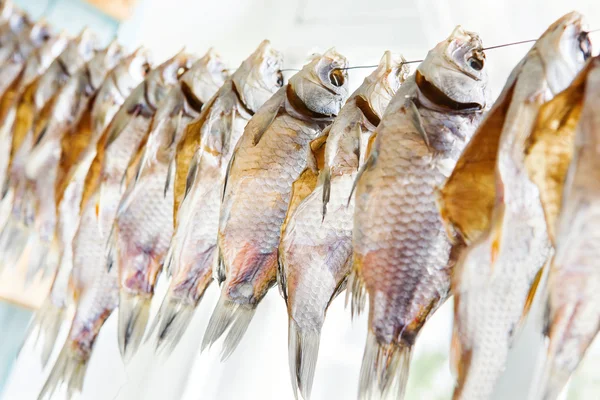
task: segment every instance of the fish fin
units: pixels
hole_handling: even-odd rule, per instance
[[[365,307],[366,301],[366,292],[364,283],[362,279],[356,262],[355,261],[351,272],[347,280],[347,287],[345,303],[347,308],[350,302],[352,317],[360,315]]]
[[[69,347],[68,341],[63,347],[56,362],[53,367],[38,397],[38,400],[52,399],[55,391],[64,383],[66,383],[67,389],[67,398],[70,399],[80,393],[82,389],[85,375],[88,364],[88,360],[79,358]]]
[[[379,399],[392,399],[403,400],[405,392],[411,357],[411,346],[396,344],[380,344],[373,333],[369,331],[361,368],[359,382],[359,391],[358,400]]]
[[[423,121],[414,99],[413,97],[406,97],[404,105],[405,109],[409,112],[411,120],[419,135],[422,139],[429,152],[433,152],[432,151],[428,135],[424,127]]]
[[[496,202],[496,162],[500,138],[508,110],[512,100],[516,79],[511,85],[509,84],[487,115],[463,151],[453,171],[440,191],[438,204],[443,223],[451,225],[452,229],[461,235],[468,244],[472,243],[489,226],[493,209]]]
[[[546,272],[549,267],[548,265],[545,265],[537,272],[532,282],[531,286],[527,295],[522,314],[519,321],[514,329],[512,337],[517,337],[519,333],[522,329],[526,321],[537,293],[544,290],[543,286],[545,285],[546,277]]]
[[[280,90],[271,97],[261,108],[260,118],[252,118],[247,124],[244,131],[244,136],[247,135],[252,138],[252,145],[254,146],[258,145],[264,134],[269,128],[281,111],[285,109],[286,101],[286,97],[285,90]]]
[[[116,259],[115,256],[115,250],[117,246],[115,233],[115,229],[117,229],[116,223],[113,223],[107,241],[105,253],[106,255],[106,267],[108,272],[111,271]]]
[[[285,219],[281,227],[281,235],[282,237],[288,224],[292,216],[298,207],[308,195],[313,192],[317,184],[318,178],[318,173],[314,170],[310,168],[306,168],[293,183],[291,194]]]
[[[27,265],[27,271],[25,280],[27,284],[31,284],[39,271],[45,270],[49,251],[48,247],[39,237],[36,232],[30,235],[30,241],[28,247],[29,247]]]
[[[175,275],[176,271],[174,271],[174,267],[173,266],[174,260],[175,244],[174,239],[175,241],[177,236],[173,235],[166,254],[164,259],[163,268],[169,278]]]
[[[190,192],[199,173],[200,169],[200,163],[202,156],[202,151],[197,151],[192,158],[190,163],[189,168],[186,179],[186,183],[182,201],[183,202]]]
[[[128,110],[125,109],[126,105],[117,113],[107,128],[107,135],[105,144],[105,148],[111,145],[129,125],[132,122],[140,115],[153,116],[155,111],[150,110],[147,105],[143,103],[139,103],[132,108]]]
[[[288,347],[289,365],[292,385],[295,397],[297,399],[309,400],[312,388],[320,344],[320,329],[306,329],[300,328],[294,320],[290,317],[288,332]]]
[[[213,345],[225,332],[228,329],[227,335],[224,341],[221,353],[221,360],[224,361],[231,355],[239,343],[250,323],[254,315],[256,308],[252,305],[240,305],[228,299],[224,293],[222,293],[210,319],[203,340],[201,347],[201,351]]]
[[[156,349],[157,353],[162,353],[171,354],[179,342],[185,331],[189,325],[194,315],[195,306],[175,298],[168,293],[165,297],[155,318],[152,330],[153,333],[156,328]]]
[[[277,283],[279,290],[280,294],[283,298],[287,306],[288,302],[287,285],[285,273],[284,263],[281,257],[284,252],[279,250],[278,262],[277,279]]]
[[[144,335],[149,316],[151,299],[145,296],[137,295],[121,290],[119,294],[118,321],[118,339],[119,349],[123,360],[128,363],[137,351]]]
[[[166,198],[170,188],[175,178],[175,167],[176,165],[174,157],[169,164],[168,167],[163,193],[163,197]]]
[[[330,198],[331,184],[331,172],[330,168],[325,168],[322,172],[322,179],[323,189],[322,204],[323,202],[322,211],[322,221],[324,221],[326,214],[327,210],[327,206],[329,202]]]
[[[216,264],[215,265],[214,277],[216,281],[217,281],[219,286],[226,280],[226,271],[223,257],[221,251],[220,247],[219,246],[218,253],[218,259]]]
[[[346,289],[348,282],[348,276],[345,276],[338,284],[334,290],[328,302],[328,307],[334,299],[342,293]],[[345,266],[345,270],[350,271],[352,270],[352,260],[353,258],[351,254],[346,261]]]
[[[34,343],[41,346],[41,363],[44,368],[47,364],[55,344],[62,324],[65,316],[65,308],[56,306],[48,297],[36,312],[28,330],[26,342],[34,339]]]
[[[347,202],[347,207],[351,202],[355,191],[359,181],[366,170],[374,166],[377,161],[378,155],[378,151],[375,143],[370,152],[366,162],[360,167],[357,174],[352,186]]]
[[[229,175],[234,162],[235,156],[235,152],[234,152],[231,157],[227,166],[225,175],[224,179],[223,188],[221,199],[222,203],[224,201],[226,192]]]
[[[324,168],[325,164],[325,155],[327,144],[327,140],[331,129],[331,125],[328,125],[322,132],[318,137],[310,142],[311,151],[316,162],[316,169],[320,171]]]
[[[8,220],[0,236],[0,257],[2,257],[2,264],[5,266],[16,267],[29,242],[29,233],[27,228],[12,216]]]
[[[548,233],[553,243],[555,239],[556,224],[562,203],[563,189],[568,168],[573,157],[575,146],[575,134],[583,106],[584,88],[586,78],[592,63],[588,63],[567,89],[557,95],[551,100],[543,104],[538,112],[536,122],[525,145],[525,164],[529,177],[538,187],[546,221]]]

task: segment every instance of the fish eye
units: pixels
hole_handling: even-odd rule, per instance
[[[331,84],[336,87],[340,87],[344,84],[345,80],[344,74],[342,70],[340,69],[333,69],[329,74],[329,79]]]
[[[277,86],[282,87],[284,82],[284,80],[283,75],[281,71],[278,71],[277,74]]]
[[[177,71],[177,78],[179,78],[186,72],[186,68],[184,67],[180,67]]]
[[[151,69],[150,63],[146,62],[142,65],[143,74],[145,75],[149,73]]]
[[[483,69],[484,65],[483,60],[479,59],[475,57],[472,57],[468,59],[468,65],[473,69],[477,71],[481,71]]]
[[[591,47],[591,42],[588,35],[588,32],[583,32],[578,35],[579,48],[583,54],[584,60],[586,60],[591,57],[592,50]]]

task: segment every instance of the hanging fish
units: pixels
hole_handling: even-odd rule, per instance
[[[34,144],[27,157],[25,168],[27,197],[33,199],[32,209],[34,220],[32,225],[37,237],[37,243],[35,244],[37,264],[30,264],[28,275],[32,276],[39,270],[43,268],[47,270],[56,266],[46,262],[56,228],[56,222],[55,183],[57,178],[61,156],[61,143],[64,136],[75,129],[91,103],[104,77],[124,57],[124,50],[118,43],[113,42],[104,50],[99,52],[85,65],[71,77],[67,83],[57,94],[52,106],[43,110],[49,114],[44,125],[37,124],[33,136]],[[59,253],[59,243],[55,243],[52,250]]]
[[[500,374],[504,369],[509,348],[531,305],[542,271],[551,250],[537,187],[529,179],[524,163],[525,145],[542,104],[567,87],[590,55],[590,44],[583,26],[582,16],[574,12],[564,16],[550,26],[512,73],[501,95],[459,160],[453,173],[440,193],[441,211],[450,231],[454,231],[470,246],[461,256],[454,272],[452,287],[455,298],[455,321],[452,345],[452,359],[458,381],[453,399],[486,399],[490,397]]]
[[[366,158],[367,146],[371,137],[391,99],[408,75],[409,69],[403,58],[387,51],[383,56],[377,68],[350,97],[331,126],[327,130],[326,147],[324,153],[324,165],[320,166],[319,179],[313,171],[307,170],[311,176],[294,184],[292,204],[288,210],[279,248],[279,285],[286,301],[289,320],[288,347],[291,378],[295,394],[305,399],[309,399],[318,354],[320,333],[329,304],[344,288],[352,263],[352,234],[354,202],[350,200],[353,183]],[[317,183],[312,191],[309,184],[305,199],[298,198],[304,190],[299,190],[299,184]],[[314,151],[319,142],[318,138],[312,145]]]
[[[354,310],[361,311],[365,290],[369,298],[369,328],[359,381],[359,399],[384,398],[403,399],[412,349],[420,330],[427,320],[449,296],[451,273],[460,244],[453,244],[447,236],[437,208],[435,190],[450,174],[461,152],[472,136],[487,110],[489,94],[485,55],[479,36],[458,26],[448,38],[434,47],[417,69],[400,88],[390,103],[375,133],[376,137],[370,148],[370,154],[357,178],[356,187],[353,239],[354,257],[353,274],[349,282]]]
[[[204,292],[213,279],[212,274],[217,261],[217,241],[219,214],[223,188],[227,167],[235,146],[248,121],[269,97],[283,85],[283,78],[281,73],[282,55],[273,49],[268,41],[264,41],[252,55],[246,59],[209,102],[199,117],[189,125],[177,151],[177,176],[175,180],[175,201],[182,204],[177,211],[177,222],[167,261],[173,274],[155,323],[158,327],[157,346],[173,350],[191,320],[195,308],[200,301]],[[180,172],[189,171],[188,178]]]
[[[10,58],[0,64],[0,96],[4,96],[7,91],[21,74],[26,64],[27,60],[34,50],[40,48],[46,44],[52,37],[49,27],[43,20],[32,25],[29,25],[18,34],[16,39],[10,52]]]
[[[226,181],[221,209],[218,240],[220,260],[216,275],[222,287],[221,296],[212,315],[202,343],[203,349],[211,345],[229,329],[222,349],[222,358],[226,359],[234,350],[247,328],[258,304],[276,281],[278,249],[281,229],[292,193],[292,185],[308,169],[314,172],[317,168],[317,162],[311,150],[310,142],[323,135],[323,131],[338,114],[348,95],[347,73],[344,69],[347,65],[347,59],[332,49],[321,55],[317,55],[282,88],[261,107],[248,123],[231,159]]]
[[[0,236],[0,251],[6,264],[11,265],[16,264],[25,248],[29,236],[31,247],[30,260],[33,265],[37,264],[35,243],[37,239],[35,232],[29,235],[29,226],[33,220],[32,209],[32,199],[26,196],[25,164],[29,153],[34,144],[34,132],[37,126],[44,126],[50,116],[48,110],[52,109],[57,94],[73,74],[83,66],[95,53],[97,46],[97,39],[89,30],[85,30],[75,39],[70,41],[66,48],[52,63],[44,74],[40,76],[25,89],[17,109],[12,134],[12,140],[8,170],[8,176],[12,200],[11,215]]]
[[[138,50],[125,59],[113,70],[109,67],[123,57],[122,49],[117,43],[113,43],[95,56],[77,76],[82,86],[87,87],[93,95],[85,104],[85,108],[80,110],[81,116],[71,119],[73,126],[65,131],[59,143],[61,148],[58,161],[55,167],[57,177],[54,183],[54,195],[51,199],[49,193],[42,197],[48,202],[53,202],[47,206],[53,206],[57,218],[52,244],[57,247],[58,257],[58,268],[55,274],[50,295],[35,316],[31,334],[37,333],[42,340],[42,363],[46,364],[55,341],[67,306],[71,303],[68,291],[68,279],[72,266],[72,242],[79,219],[79,209],[85,176],[95,153],[96,142],[109,121],[105,120],[104,114],[107,107],[113,109],[110,113],[114,115],[132,89],[142,81],[148,70],[148,52]],[[102,105],[101,115],[91,113],[95,104]],[[116,87],[117,77],[123,82],[123,93]],[[99,117],[104,124],[98,124],[93,130],[92,125]],[[71,80],[65,89],[76,84],[76,80]]]
[[[136,164],[136,173],[128,183],[113,225],[109,246],[119,270],[119,318],[118,331],[121,356],[128,361],[135,353],[141,341],[148,321],[150,305],[154,290],[173,231],[173,195],[171,181],[171,170],[176,148],[186,127],[200,112],[202,107],[216,92],[228,76],[225,66],[218,55],[212,50],[194,64],[180,79],[179,84],[173,87],[156,112],[146,144],[138,150],[139,159]]]
[[[130,159],[147,133],[158,106],[178,79],[190,66],[192,58],[188,54],[180,53],[147,74],[143,82],[132,91],[98,141],[96,155],[86,176],[81,205],[81,219],[73,240],[73,267],[70,280],[76,305],[75,314],[67,339],[51,372],[40,394],[40,399],[50,397],[61,383],[66,382],[69,399],[81,391],[86,369],[99,331],[118,303],[118,285],[116,269],[107,272],[106,248],[111,227],[124,189],[121,183]]]
[[[597,267],[598,247],[597,222],[600,215],[597,208],[600,191],[600,172],[598,140],[600,136],[600,121],[597,112],[600,101],[600,57],[590,60],[571,85],[552,100],[542,106],[526,149],[526,167],[533,182],[538,186],[550,236],[556,251],[549,269],[547,293],[545,334],[548,338],[548,349],[541,381],[536,385],[533,399],[553,400],[558,398],[567,382],[600,329],[600,300],[598,289],[600,285],[600,272]]]
[[[0,72],[3,72],[4,69],[12,63],[12,58],[17,54],[19,45],[18,44],[22,37],[26,36],[33,24],[26,15],[26,14],[20,11],[12,14],[6,22],[0,24]],[[7,86],[7,82],[1,81],[0,86],[2,90],[1,94]],[[4,78],[1,73],[0,77]]]

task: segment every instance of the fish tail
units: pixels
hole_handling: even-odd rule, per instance
[[[130,293],[122,289],[119,294],[118,321],[118,337],[119,349],[122,357],[125,362],[129,362],[138,349],[144,335],[149,316],[151,297]]]
[[[31,283],[39,271],[45,271],[46,266],[46,262],[48,254],[48,248],[40,239],[36,234],[33,234],[29,243],[29,257],[27,263],[26,283]]]
[[[351,313],[352,317],[360,315],[364,309],[366,302],[366,292],[363,280],[360,276],[358,269],[354,267],[348,278],[347,289],[346,295],[345,302],[347,308],[349,303],[351,307]]]
[[[373,332],[369,331],[360,373],[358,400],[378,399],[395,400],[403,400],[405,392],[411,357],[411,352],[412,348],[410,346],[396,343],[384,344],[379,343]]]
[[[28,243],[29,237],[29,231],[25,226],[13,217],[10,217],[0,236],[0,253],[2,256],[2,264],[5,266],[16,266],[18,263]]]
[[[291,318],[289,319],[288,340],[288,345],[289,365],[293,390],[296,399],[300,398],[304,400],[309,400],[312,388],[319,348],[320,340],[320,327],[317,329],[308,329],[302,328]]]
[[[41,358],[42,366],[46,366],[56,342],[60,328],[64,319],[65,309],[54,304],[50,299],[46,299],[40,308],[35,314],[30,326],[29,325],[26,342],[32,339],[37,346],[38,342],[41,346]]]
[[[44,385],[38,397],[38,400],[49,399],[53,398],[53,394],[62,384],[66,384],[67,394],[67,399],[71,399],[81,392],[88,363],[88,359],[79,357],[75,352],[71,350],[69,341],[67,341],[61,351],[58,358],[51,371],[49,376]]]
[[[221,355],[221,360],[225,361],[234,351],[248,327],[255,313],[255,306],[247,304],[239,304],[229,299],[222,293],[210,319],[206,332],[204,336],[201,348],[202,351],[216,342],[224,333],[229,327],[229,330],[223,344]]]
[[[157,342],[156,346],[157,352],[162,352],[171,353],[179,342],[182,336],[192,319],[194,314],[195,307],[194,305],[173,296],[169,293],[167,293],[155,318],[151,332],[157,329]]]

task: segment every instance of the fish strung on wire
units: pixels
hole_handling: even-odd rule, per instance
[[[72,241],[79,215],[79,205],[85,174],[91,162],[89,154],[80,165],[73,165],[86,148],[95,145],[95,141],[90,139],[92,120],[91,110],[96,99],[96,95],[106,76],[125,55],[122,47],[114,41],[105,49],[94,56],[69,82],[62,90],[56,103],[43,137],[32,150],[28,166],[32,175],[39,174],[31,180],[30,188],[34,190],[37,203],[35,224],[37,230],[42,231],[44,223],[48,225],[47,245],[57,253],[58,268],[55,274],[50,296],[37,314],[32,328],[40,328],[37,332],[42,339],[42,363],[46,363],[57,335],[68,300],[67,288],[68,278],[72,265]],[[121,69],[133,83],[138,83],[142,80],[147,68],[143,63],[147,61],[144,53],[140,58],[135,54],[125,62],[138,61],[131,72],[135,74],[132,78],[127,64]],[[75,180],[78,184],[70,187],[66,197],[56,191],[64,191],[70,167],[81,168],[79,175]],[[114,104],[116,98],[112,94],[107,100]],[[102,132],[94,132],[94,139],[98,138]],[[63,219],[58,222],[61,210]],[[133,88],[125,86],[129,91]],[[109,84],[112,88],[113,80]]]
[[[450,280],[457,253],[462,247],[460,242],[454,243],[448,238],[436,205],[435,191],[451,173],[458,158],[484,116],[489,103],[488,82],[483,47],[479,36],[458,26],[447,39],[434,47],[417,69],[400,88],[392,100],[375,132],[376,136],[356,184],[353,241],[354,255],[353,274],[348,283],[354,310],[361,312],[365,290],[369,298],[369,328],[359,381],[359,399],[384,398],[403,399],[408,374],[412,348],[423,325],[450,295]]]
[[[16,265],[27,245],[32,250],[28,252],[29,262],[33,269],[37,268],[45,254],[36,252],[40,233],[29,229],[33,218],[33,199],[27,196],[25,173],[25,166],[29,153],[35,142],[34,134],[36,127],[45,125],[51,114],[47,111],[52,109],[57,94],[75,72],[81,68],[95,54],[97,46],[97,40],[94,34],[88,30],[84,30],[78,37],[70,41],[63,51],[52,63],[44,74],[40,76],[26,88],[16,111],[15,122],[12,132],[12,142],[9,160],[8,173],[8,181],[12,204],[11,214],[0,236],[0,252],[4,257],[4,262],[10,265]]]
[[[173,231],[173,174],[175,150],[188,124],[198,116],[203,106],[223,84],[228,75],[225,65],[214,51],[210,50],[205,56],[196,61],[171,90],[156,112],[147,141],[137,152],[135,173],[127,184],[127,189],[121,200],[112,230],[109,246],[119,268],[119,314],[118,333],[121,354],[126,361],[133,356],[142,339],[149,317],[149,311],[156,281],[160,273]]]
[[[276,281],[278,250],[281,228],[285,218],[292,193],[292,184],[301,177],[305,169],[317,170],[317,162],[309,144],[319,137],[339,112],[348,95],[347,68],[347,59],[332,49],[321,55],[315,55],[311,61],[261,107],[248,123],[231,159],[226,181],[221,209],[218,242],[220,257],[219,264],[215,275],[221,284],[221,296],[211,317],[202,344],[203,349],[211,345],[228,330],[222,349],[222,358],[226,359],[234,350],[247,328],[259,303]]]
[[[452,359],[458,382],[453,399],[488,399],[505,365],[509,348],[528,312],[551,250],[537,187],[529,179],[524,163],[524,148],[541,105],[569,85],[590,54],[590,45],[580,14],[574,12],[564,16],[550,26],[512,73],[501,95],[458,162],[456,168],[440,193],[441,212],[450,231],[454,231],[470,246],[461,256],[453,275],[453,292],[455,296],[455,321],[452,345]]]
[[[193,58],[185,53],[180,53],[148,73],[144,81],[133,90],[98,141],[96,154],[86,177],[81,206],[81,219],[73,240],[73,267],[70,280],[76,305],[75,314],[67,339],[52,370],[40,394],[40,399],[51,397],[58,385],[65,381],[69,398],[81,391],[86,369],[99,331],[118,303],[118,285],[116,268],[107,271],[107,259],[106,249],[109,233],[124,189],[122,181],[130,159],[148,132],[158,106],[181,75],[189,69]]]
[[[274,50],[268,41],[263,41],[253,54],[249,56],[209,101],[198,118],[187,127],[184,138],[177,148],[175,188],[175,203],[182,205],[175,210],[177,215],[174,234],[169,251],[168,261],[172,275],[167,292],[156,319],[157,330],[157,346],[171,351],[178,342],[193,316],[193,312],[213,278],[213,272],[218,258],[217,243],[219,216],[223,187],[228,164],[236,144],[241,136],[248,121],[259,109],[283,84],[283,77],[281,73],[282,57],[278,51]]]
[[[590,60],[571,85],[552,100],[542,106],[526,148],[525,164],[532,180],[538,187],[547,222],[549,234],[556,251],[549,268],[545,322],[545,333],[548,338],[548,348],[541,379],[535,386],[532,399],[554,400],[558,398],[571,375],[575,370],[600,328],[599,296],[600,276],[596,261],[600,255],[597,244],[600,239],[596,229],[599,218],[600,170],[598,147],[600,136],[600,119],[597,112],[600,101],[600,58]]]
[[[308,399],[310,395],[319,346],[319,337],[329,303],[344,289],[352,263],[352,233],[354,209],[354,201],[350,198],[354,181],[365,160],[369,141],[391,99],[408,75],[409,69],[403,58],[387,51],[378,66],[350,97],[331,126],[327,128],[326,135],[311,144],[316,153],[326,137],[326,145],[319,169],[319,176],[312,169],[307,169],[300,179],[294,183],[293,195],[284,225],[279,251],[279,262],[278,283],[286,301],[289,318],[289,359],[292,384],[296,397],[299,390],[301,398]]]

